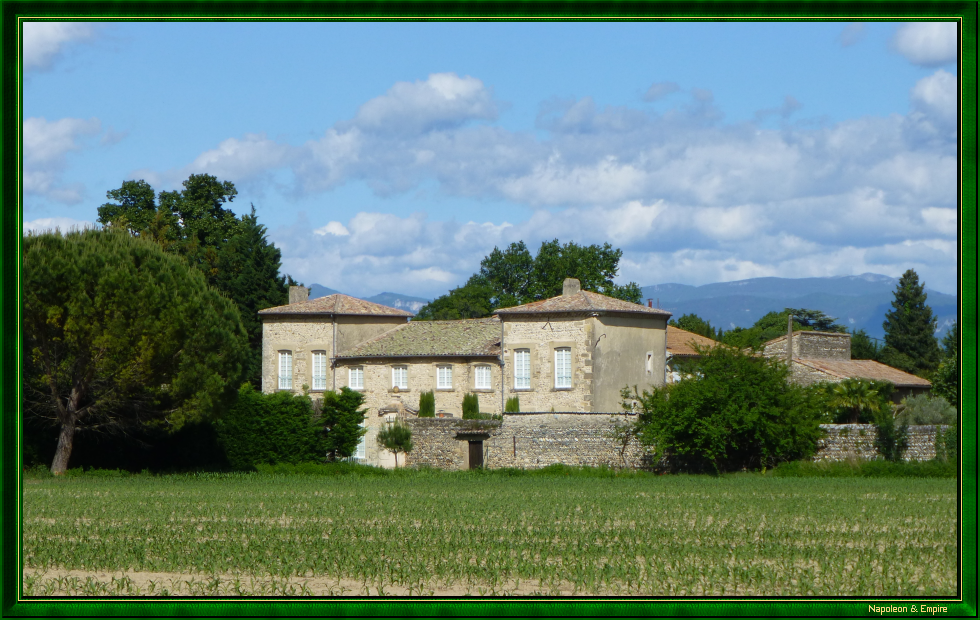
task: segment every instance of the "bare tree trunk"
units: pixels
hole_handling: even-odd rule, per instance
[[[395,462],[395,468],[399,467],[398,466],[397,459],[397,451],[392,454],[394,454]]]
[[[64,474],[67,468],[72,449],[75,430],[75,420],[73,416],[69,415],[62,425],[57,448],[51,468],[52,473],[56,475]]]

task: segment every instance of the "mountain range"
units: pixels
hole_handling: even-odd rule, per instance
[[[893,299],[898,279],[878,274],[867,273],[857,276],[843,276],[816,278],[782,278],[768,277],[696,286],[673,283],[658,284],[642,287],[643,299],[673,313],[675,319],[685,314],[695,314],[724,330],[740,327],[749,327],[769,311],[781,311],[787,307],[820,310],[851,330],[864,329],[872,338],[884,338],[882,323]],[[941,337],[957,319],[957,297],[926,288],[927,302],[938,320],[937,337]],[[416,313],[430,300],[396,293],[384,292],[364,300]],[[318,284],[312,284],[310,295],[312,299],[340,292]]]

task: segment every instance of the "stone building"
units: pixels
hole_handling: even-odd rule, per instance
[[[606,428],[614,417],[622,417],[620,390],[627,385],[643,388],[664,385],[668,312],[580,290],[579,280],[566,279],[561,296],[498,311],[492,318],[455,321],[408,322],[409,313],[338,294],[307,301],[305,288],[291,294],[289,305],[260,311],[263,327],[263,392],[282,390],[300,391],[308,385],[314,398],[324,391],[347,387],[364,392],[368,430],[357,456],[367,463],[393,467],[395,457],[379,448],[375,437],[385,420],[395,417],[414,419],[421,392],[434,391],[437,415],[460,418],[463,395],[477,393],[482,413],[502,414],[508,398],[517,397],[524,416],[530,413],[596,414],[595,422]],[[475,454],[487,434],[454,434],[460,454]],[[610,464],[621,457],[607,450]]]
[[[665,379],[667,383],[673,383],[681,380],[684,374],[681,363],[686,360],[693,360],[700,357],[700,350],[710,349],[720,344],[719,342],[698,334],[687,331],[668,324],[666,331],[666,366]]]
[[[931,382],[914,375],[872,360],[851,360],[850,334],[809,331],[796,331],[766,342],[763,346],[763,355],[783,359],[787,357],[787,338],[791,339],[792,364],[791,369],[793,380],[803,385],[808,385],[820,382],[839,382],[849,378],[891,382],[897,388],[891,397],[896,403],[905,397],[927,392],[931,387]]]

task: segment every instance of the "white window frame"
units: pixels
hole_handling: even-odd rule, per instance
[[[452,390],[452,365],[448,364],[441,364],[436,367],[437,380],[436,385],[437,390]]]
[[[560,347],[555,349],[555,363],[554,367],[555,389],[572,389],[571,347]]]
[[[408,367],[405,365],[396,365],[392,367],[392,389],[397,388],[400,390],[408,390],[408,384],[407,375]]]
[[[327,355],[325,351],[312,351],[312,374],[311,381],[313,390],[319,391],[327,389]]]
[[[360,439],[356,449],[353,455],[354,460],[357,462],[363,462],[366,458],[366,439],[367,435],[363,434]],[[359,425],[362,429],[365,425],[365,422],[363,420]]]
[[[278,390],[293,390],[293,357],[291,351],[279,351],[278,382]]]
[[[514,349],[514,389],[521,390],[529,390],[531,387],[530,349]]]
[[[361,365],[355,367],[350,367],[348,377],[348,387],[353,390],[364,390],[364,369]]]
[[[474,374],[474,389],[481,390],[488,390],[492,389],[492,370],[490,365],[483,364],[475,366]]]

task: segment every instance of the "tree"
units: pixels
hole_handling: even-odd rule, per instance
[[[877,343],[876,339],[872,339],[862,328],[858,330],[851,332],[851,359],[860,360],[877,360],[880,354],[881,346]]]
[[[709,321],[706,321],[694,313],[682,315],[678,320],[670,320],[668,324],[699,335],[716,340],[721,339],[721,332],[712,327]]]
[[[883,325],[885,332],[885,349],[882,353],[882,362],[892,364],[884,360],[903,355],[910,360],[916,372],[926,372],[935,370],[939,362],[940,352],[935,336],[937,322],[930,307],[926,305],[927,295],[924,291],[924,284],[920,284],[916,272],[910,269],[901,277],[894,293],[895,297],[891,304],[892,308],[887,314]]]
[[[511,243],[504,251],[496,248],[481,261],[480,269],[465,284],[434,300],[421,309],[414,320],[476,318],[488,316],[499,308],[510,307],[561,295],[564,278],[578,278],[583,289],[636,303],[641,302],[641,291],[637,284],[616,285],[612,280],[618,273],[618,264],[623,252],[609,244],[581,246],[573,242],[562,244],[556,239],[542,244],[536,256],[532,256],[524,242]]]
[[[788,382],[789,369],[779,361],[752,355],[741,350],[727,347],[716,347],[702,352],[691,379],[683,381],[631,395],[640,405],[637,433],[640,441],[652,450],[655,461],[668,471],[715,472],[772,467],[780,462],[808,457],[815,453],[822,432],[819,426],[822,414],[819,401],[806,389]]]
[[[786,334],[789,315],[793,315],[793,331],[814,331],[845,332],[845,328],[835,322],[834,318],[826,316],[822,311],[805,309],[786,308],[780,312],[771,311],[762,317],[750,328],[735,328],[725,333],[722,339],[724,343],[737,348],[758,348],[768,341]]]
[[[483,419],[479,409],[479,400],[477,394],[473,393],[464,395],[462,403],[462,419]]]
[[[846,415],[849,423],[856,424],[860,422],[864,416],[878,412],[882,410],[882,400],[874,384],[868,380],[849,378],[830,386],[830,396],[829,405]]]
[[[931,379],[933,385],[932,392],[943,398],[958,411],[960,400],[960,385],[959,378],[960,374],[959,355],[959,329],[957,321],[951,328],[942,340],[943,356],[936,370]]]
[[[153,241],[166,250],[183,257],[204,274],[208,282],[236,304],[249,337],[250,352],[245,375],[257,387],[261,385],[261,348],[262,328],[257,311],[287,303],[289,286],[297,284],[290,276],[280,276],[281,252],[266,238],[266,228],[258,223],[253,204],[251,213],[238,218],[225,205],[232,202],[237,194],[234,184],[206,174],[195,174],[184,180],[182,191],[160,192],[156,201],[153,188],[144,181],[125,181],[120,188],[106,193],[112,201],[98,208],[98,221],[108,227],[122,228],[134,235]]]
[[[121,432],[147,424],[161,424],[175,431],[188,421],[213,417],[219,406],[232,401],[242,376],[247,342],[238,311],[232,303],[207,286],[203,275],[151,242],[116,231],[90,230],[76,233],[28,235],[23,242],[25,408],[28,414],[49,420],[61,428],[51,471],[60,474],[66,470],[76,432]]]
[[[393,453],[395,457],[395,464],[397,469],[397,454],[401,452],[406,454],[412,451],[413,447],[411,429],[406,425],[397,420],[395,422],[385,424],[378,434],[378,443],[387,450]]]
[[[420,394],[418,417],[428,417],[430,418],[435,417],[435,399],[433,391],[425,391]]]
[[[321,412],[323,428],[326,436],[325,444],[328,460],[334,461],[340,458],[347,458],[353,455],[367,429],[362,426],[367,409],[359,409],[364,400],[364,395],[347,387],[342,387],[340,392],[329,391],[324,393],[322,401],[319,405]]]

